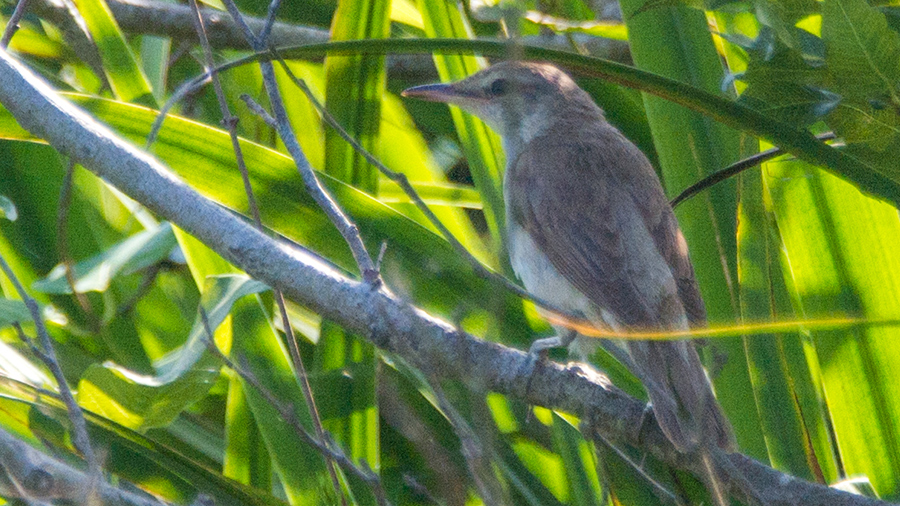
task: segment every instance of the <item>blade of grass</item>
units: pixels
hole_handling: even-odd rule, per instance
[[[121,100],[149,105],[156,105],[152,94],[150,85],[140,66],[134,53],[125,38],[104,0],[75,0],[75,4],[84,21],[91,38],[98,50],[104,66],[104,71],[114,95]]]
[[[744,340],[758,418],[765,441],[769,461],[773,467],[808,480],[822,479],[822,473],[816,461],[811,436],[804,425],[804,415],[799,399],[804,392],[798,389],[797,383],[812,381],[805,369],[791,370],[787,347],[799,348],[801,344],[798,334],[750,335]],[[757,174],[747,174],[740,178],[741,201],[738,218],[738,279],[740,287],[741,315],[744,322],[777,321],[791,314],[790,307],[785,308],[784,303],[789,303],[783,282],[779,283],[779,255],[773,250],[772,233],[763,200],[762,177]],[[805,413],[811,420],[816,418],[817,410]]]
[[[801,162],[769,163],[765,179],[787,260],[783,266],[796,310],[804,318],[845,315],[876,319],[898,317],[896,302],[900,297],[900,254],[896,244],[900,231],[900,219],[895,208],[860,194],[845,182]],[[900,493],[900,458],[897,428],[900,424],[900,386],[894,379],[894,373],[900,365],[900,354],[895,344],[895,332],[888,328],[864,327],[845,331],[811,332],[810,367],[820,382],[844,471],[847,475],[865,474],[883,498],[896,498]]]

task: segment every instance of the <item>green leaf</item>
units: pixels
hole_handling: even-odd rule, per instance
[[[617,40],[628,40],[627,28],[623,23],[612,21],[572,21],[552,16],[536,11],[528,11],[525,15],[524,19],[537,25],[548,28],[556,32],[563,33],[581,33],[593,36]]]
[[[227,444],[225,449],[222,470],[223,475],[244,484],[248,484],[260,490],[272,490],[272,457],[267,450],[260,430],[248,402],[242,381],[237,373],[232,373],[229,381],[228,394],[226,406],[225,437]]]
[[[842,96],[841,104],[829,116],[828,121],[830,126],[849,143],[863,143],[875,151],[882,151],[892,146],[893,141],[900,136],[900,117],[896,112],[900,106],[900,35],[888,27],[885,15],[862,0],[828,0],[823,2],[822,21],[822,37],[827,47],[826,58],[829,73],[834,83],[833,91]],[[884,166],[886,170],[896,175],[895,163]],[[892,150],[892,158],[900,157],[900,151]]]
[[[553,449],[560,456],[566,476],[565,481],[568,485],[570,499],[569,504],[584,506],[600,505],[600,499],[602,495],[598,479],[597,466],[591,442],[587,442],[577,427],[577,421],[569,421],[554,411],[550,429],[553,443]]]
[[[19,21],[19,28],[10,42],[9,49],[17,53],[23,54],[27,54],[44,59],[53,59],[67,56],[70,50],[59,41],[53,39],[30,23],[29,22],[25,20]],[[4,24],[8,21],[4,19]]]
[[[74,266],[75,288],[80,293],[91,291],[105,292],[109,287],[111,280],[119,274],[126,275],[150,266],[166,258],[176,245],[171,225],[164,223],[154,230],[146,230],[137,234],[86,260],[79,262]],[[33,283],[32,288],[41,292],[55,294],[68,294],[73,293],[65,277],[65,265],[59,264],[44,278]]]
[[[329,55],[326,60],[326,108],[351,136],[370,152],[376,152],[379,136],[381,98],[385,88],[384,57]],[[387,38],[389,34],[389,22],[390,0],[365,1],[355,0],[340,0],[332,24],[332,40],[369,39]],[[378,183],[378,171],[372,166],[331,128],[325,130],[326,163],[325,172],[340,180],[374,194]]]
[[[634,18],[637,17],[647,12],[655,10],[662,9],[669,7],[685,7],[700,10],[707,10],[711,9],[711,5],[707,2],[703,0],[647,0],[642,4],[640,5],[629,15]]]
[[[241,383],[257,427],[287,496],[291,504],[335,504],[339,502],[325,467],[322,454],[310,447],[255,386],[241,379]],[[271,300],[266,304],[259,300],[249,301],[234,312],[234,327],[240,330],[239,338],[235,340],[231,355],[232,360],[246,371],[284,406],[292,407],[295,416],[307,434],[315,434],[308,408],[285,344],[271,325],[271,316],[267,317],[264,308],[272,304]]]
[[[392,0],[390,16],[391,21],[402,23],[421,30],[423,27],[423,21],[421,16],[412,0]]]
[[[75,4],[86,26],[90,38],[96,46],[103,62],[104,71],[115,96],[124,101],[154,105],[151,88],[134,54],[117,24],[105,0],[75,0]]]
[[[428,206],[446,206],[473,209],[482,209],[482,203],[479,193],[472,187],[460,184],[446,183],[413,182],[412,184],[416,192]],[[379,200],[386,203],[411,203],[411,198],[397,185],[386,181],[379,189]]]
[[[862,0],[825,0],[822,5],[822,37],[827,47],[826,58],[829,70],[835,82],[837,92],[849,98],[872,98],[886,96],[895,107],[900,106],[900,93],[898,81],[900,77],[900,34],[888,28],[884,14]]]
[[[152,376],[139,374],[114,364],[92,365],[84,374],[79,383],[77,399],[81,405],[116,422],[136,430],[144,430],[167,425],[189,405],[204,396],[218,375],[219,361],[207,351],[208,334],[202,318],[199,314],[184,345],[155,362],[156,374]],[[215,330],[226,318],[237,300],[247,295],[267,290],[268,286],[244,276],[233,275],[215,277],[208,280],[200,304],[206,313],[210,330]]]
[[[802,350],[801,337],[796,334],[755,334],[744,337],[755,404],[770,463],[775,468],[804,479],[824,481],[823,467],[830,480],[834,475],[834,461],[827,442],[827,435],[818,403],[807,401],[816,399],[817,390],[813,385]],[[738,274],[742,322],[749,324],[789,319],[792,313],[781,273],[777,271],[780,258],[775,238],[773,218],[767,213],[763,201],[763,183],[761,174],[751,173],[740,177],[741,202],[738,218]]]
[[[740,102],[787,123],[802,126],[807,126],[821,119],[839,104],[841,97],[828,89],[828,70],[819,62],[798,50],[789,48],[775,38],[772,31],[764,27],[757,38],[750,44],[744,47],[752,56],[745,71],[736,77],[748,86],[740,98]]]
[[[753,4],[757,18],[761,24],[771,29],[782,43],[791,48],[798,48],[801,43],[801,31],[794,28],[797,22],[806,17],[819,12],[819,3],[815,0],[754,0]]]
[[[33,321],[31,314],[24,302],[20,300],[0,298],[0,327],[5,327],[15,323],[24,323]]]
[[[795,162],[770,164],[764,172],[786,259],[782,266],[796,312],[804,319],[831,318],[844,315],[872,320],[897,318],[900,314],[896,301],[900,299],[900,255],[895,238],[900,236],[900,221],[897,209],[859,193],[845,182],[802,163]],[[846,475],[865,474],[882,497],[897,497],[900,492],[900,433],[900,386],[894,379],[894,373],[900,365],[900,354],[895,344],[896,329],[892,327],[864,327],[848,330],[814,331],[809,338],[815,352],[807,354],[810,369],[821,386],[841,464]]]

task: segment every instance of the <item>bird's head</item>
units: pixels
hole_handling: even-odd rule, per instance
[[[404,91],[403,96],[453,104],[481,118],[508,141],[523,143],[541,134],[559,120],[578,114],[603,115],[591,99],[567,74],[550,64],[509,61],[499,63],[458,82],[446,84],[435,84],[413,87]]]

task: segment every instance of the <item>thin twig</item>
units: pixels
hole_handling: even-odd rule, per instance
[[[277,13],[283,0],[271,0],[268,9],[267,17],[264,25],[257,38],[257,39],[261,44],[261,46],[267,46],[271,43],[270,39],[271,31],[274,25]]]
[[[260,59],[259,63],[273,115],[277,122],[276,131],[293,159],[307,190],[342,236],[349,247],[359,269],[363,280],[370,285],[377,286],[381,285],[381,277],[361,238],[358,227],[348,217],[321,183],[311,166],[297,140],[287,115],[271,62],[266,59]],[[226,7],[253,47],[255,51],[264,51],[268,46],[268,42],[253,35],[252,31],[243,20],[242,15],[232,0],[225,0]]]
[[[245,93],[240,95],[240,98],[254,114],[261,118],[268,126],[275,128],[277,123],[275,119],[259,104],[249,95]]]
[[[38,303],[27,292],[3,256],[0,254],[0,267],[14,286],[19,296],[25,304],[31,315],[42,350],[38,356],[45,364],[53,375],[57,383],[61,397],[66,406],[70,421],[72,425],[72,440],[76,448],[80,451],[88,465],[89,473],[93,479],[100,481],[102,476],[100,466],[92,447],[87,431],[86,424],[81,408],[77,404],[65,378],[56,356],[52,341],[45,326]]]
[[[3,34],[2,38],[0,38],[0,48],[6,49],[15,33],[19,28],[19,22],[23,18],[27,11],[29,0],[19,0],[13,13],[9,19]]]
[[[237,132],[237,118],[231,112],[217,72],[213,72],[211,76],[223,119],[223,124],[227,126],[243,183],[252,217],[258,231],[264,232],[263,226]],[[299,377],[301,386],[317,436],[321,441],[325,434],[304,363],[288,315],[283,295],[279,290],[274,290],[275,300],[278,306],[293,364]],[[212,51],[209,45],[202,15],[196,0],[191,0],[190,4],[193,10],[197,34],[203,48],[206,68],[214,67]],[[341,498],[342,506],[347,506],[347,498],[343,491],[332,459],[327,453],[323,454],[335,493]],[[270,14],[273,19],[275,10],[270,8]]]
[[[246,41],[255,52],[260,52],[260,41],[247,22],[244,16],[240,11],[234,2],[225,1],[224,4],[233,21],[243,35]],[[266,45],[262,44],[263,48]]]
[[[285,146],[294,159],[299,172],[310,194],[341,234],[348,245],[365,282],[374,286],[380,285],[381,279],[361,237],[357,225],[352,222],[321,183],[302,151],[291,126],[275,79],[274,68],[270,61],[259,62],[268,94],[273,114],[277,121],[277,131]]]
[[[675,494],[666,488],[643,469],[643,465],[633,461],[623,450],[619,448],[605,437],[598,431],[591,431],[589,424],[582,424],[581,430],[584,436],[588,436],[583,432],[588,431],[591,435],[585,439],[595,439],[594,444],[602,444],[614,452],[620,458],[625,462],[655,490],[657,495],[673,503],[679,503],[678,499]]]
[[[674,208],[686,200],[711,187],[748,169],[761,164],[784,153],[780,148],[774,147],[741,160],[727,167],[717,171],[702,179],[684,190],[677,196],[670,201],[671,206]],[[828,132],[815,136],[818,140],[823,141],[832,140],[836,138],[835,132]]]
[[[199,76],[192,78],[180,85],[159,111],[157,116],[152,125],[145,141],[145,149],[149,149],[155,142],[163,123],[169,112],[174,106],[185,98],[189,94],[198,90],[206,84],[211,81],[211,76],[213,72],[217,73],[222,71],[222,66],[217,66]]]
[[[327,432],[323,432],[322,438],[315,437],[308,432],[299,421],[293,409],[279,399],[258,380],[249,369],[239,365],[226,356],[216,345],[212,337],[213,333],[205,310],[201,305],[199,310],[204,329],[203,340],[208,350],[227,367],[235,372],[240,378],[254,389],[265,399],[267,404],[274,408],[282,420],[290,425],[301,440],[332,460],[344,469],[369,485],[378,504],[382,506],[390,506],[390,502],[377,474],[366,466],[357,466],[342,450],[339,445],[335,444]]]
[[[212,72],[211,76],[214,90],[219,104],[222,117],[222,123],[228,130],[239,171],[241,175],[248,201],[248,206],[252,217],[261,230],[261,221],[258,206],[254,196],[248,172],[237,132],[237,117],[231,113],[223,88],[216,72]],[[214,68],[215,64],[212,50],[209,44],[203,18],[196,0],[191,0],[189,3],[194,13],[195,28],[204,54],[206,70]]]

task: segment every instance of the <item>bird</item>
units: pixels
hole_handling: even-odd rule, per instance
[[[657,175],[645,154],[606,119],[603,111],[569,75],[550,63],[504,60],[457,82],[415,86],[404,91],[403,96],[452,104],[480,118],[500,135],[506,159],[504,194],[508,251],[512,268],[529,292],[561,309],[615,332],[642,331],[682,331],[707,325],[706,312],[683,235]],[[650,408],[662,431],[679,452],[708,455],[716,449],[732,452],[735,446],[732,428],[719,404],[692,340],[648,341],[622,339],[606,343],[642,383],[648,395]],[[556,336],[535,341],[530,350],[533,355],[573,343],[577,333],[563,325],[555,325]]]

